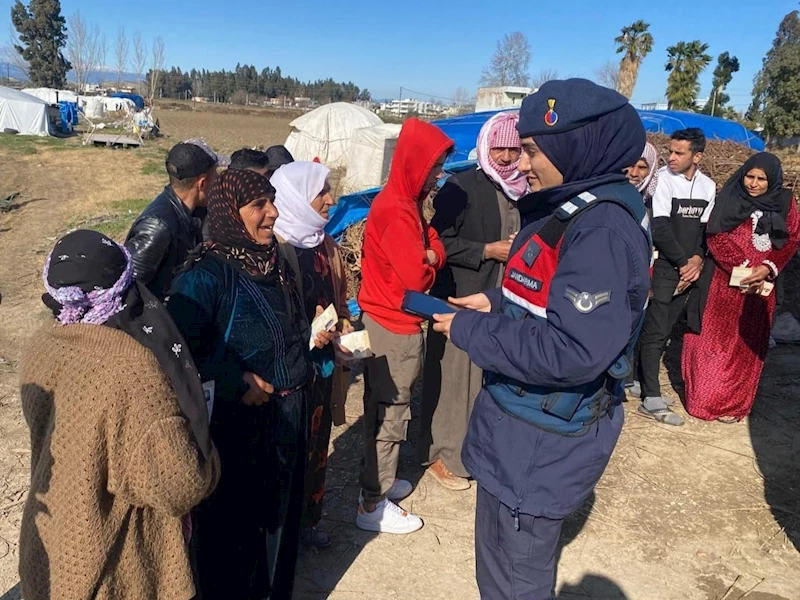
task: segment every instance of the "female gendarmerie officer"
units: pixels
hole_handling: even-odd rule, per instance
[[[477,400],[462,454],[464,464],[479,484],[475,534],[478,583],[483,600],[538,600],[552,598],[557,544],[563,519],[580,507],[590,495],[607,464],[623,425],[622,384],[643,318],[649,287],[650,245],[649,222],[639,193],[626,179],[622,170],[640,158],[647,139],[639,116],[623,95],[585,80],[550,81],[522,102],[518,127],[524,149],[519,169],[527,175],[533,193],[521,201],[524,227],[515,239],[501,290],[452,300],[466,309],[451,315],[437,315],[435,329],[443,332],[486,373],[486,382]],[[546,215],[531,223],[534,211]]]

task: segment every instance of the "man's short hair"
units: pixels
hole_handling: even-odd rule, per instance
[[[677,141],[688,141],[690,145],[690,149],[693,154],[704,152],[706,147],[706,138],[703,132],[700,128],[686,128],[686,129],[675,131],[670,138]]]
[[[243,148],[235,152],[231,155],[231,162],[229,166],[230,169],[238,169],[243,170],[256,169],[260,170],[268,168],[269,158],[265,152],[260,151],[247,148]]]

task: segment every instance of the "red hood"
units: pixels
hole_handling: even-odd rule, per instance
[[[450,139],[437,127],[416,118],[409,118],[403,125],[397,142],[385,191],[394,195],[399,200],[409,200],[416,203],[431,169],[442,154],[454,146],[454,142]]]

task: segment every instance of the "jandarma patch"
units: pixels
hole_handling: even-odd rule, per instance
[[[524,274],[516,269],[510,269],[509,278],[527,289],[537,292],[542,290],[543,282]]]
[[[593,294],[586,292],[579,292],[573,288],[567,286],[564,297],[569,300],[580,313],[585,314],[589,314],[598,307],[609,302],[611,298],[611,291],[600,292]]]

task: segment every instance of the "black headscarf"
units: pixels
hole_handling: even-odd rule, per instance
[[[532,136],[536,144],[563,176],[564,184],[531,194],[520,201],[520,212],[526,213],[546,203],[552,211],[568,200],[587,190],[600,185],[627,181],[624,169],[637,162],[641,156],[646,143],[646,134],[639,115],[629,103],[620,108],[578,127],[563,131]]]
[[[792,197],[791,191],[783,188],[783,172],[780,160],[774,154],[763,152],[749,158],[739,170],[728,180],[723,188],[716,196],[715,205],[709,220],[707,230],[708,234],[714,234],[732,231],[743,222],[750,219],[752,214],[757,209],[764,213],[758,221],[755,232],[759,234],[768,234],[773,246],[779,250],[785,245],[789,237],[786,224],[786,219]],[[744,176],[754,168],[761,169],[766,174],[768,181],[768,190],[762,195],[754,198],[749,194],[744,184]]]
[[[276,245],[275,241],[267,245],[260,244],[253,239],[247,231],[239,211],[243,207],[260,198],[267,197],[274,199],[275,190],[266,177],[252,171],[229,169],[216,179],[209,193],[208,212],[207,219],[209,240],[190,256],[188,263],[194,262],[209,252],[228,262],[252,278],[262,281],[270,281],[278,277]]]
[[[43,277],[48,292],[41,299],[62,324],[86,323],[106,326],[125,332],[151,351],[169,380],[176,394],[180,408],[190,423],[196,442],[206,458],[210,457],[212,449],[209,427],[209,418],[200,377],[187,345],[162,303],[146,287],[132,280],[133,265],[129,252],[109,238],[95,231],[77,230],[65,236],[57,243],[46,262]]]

